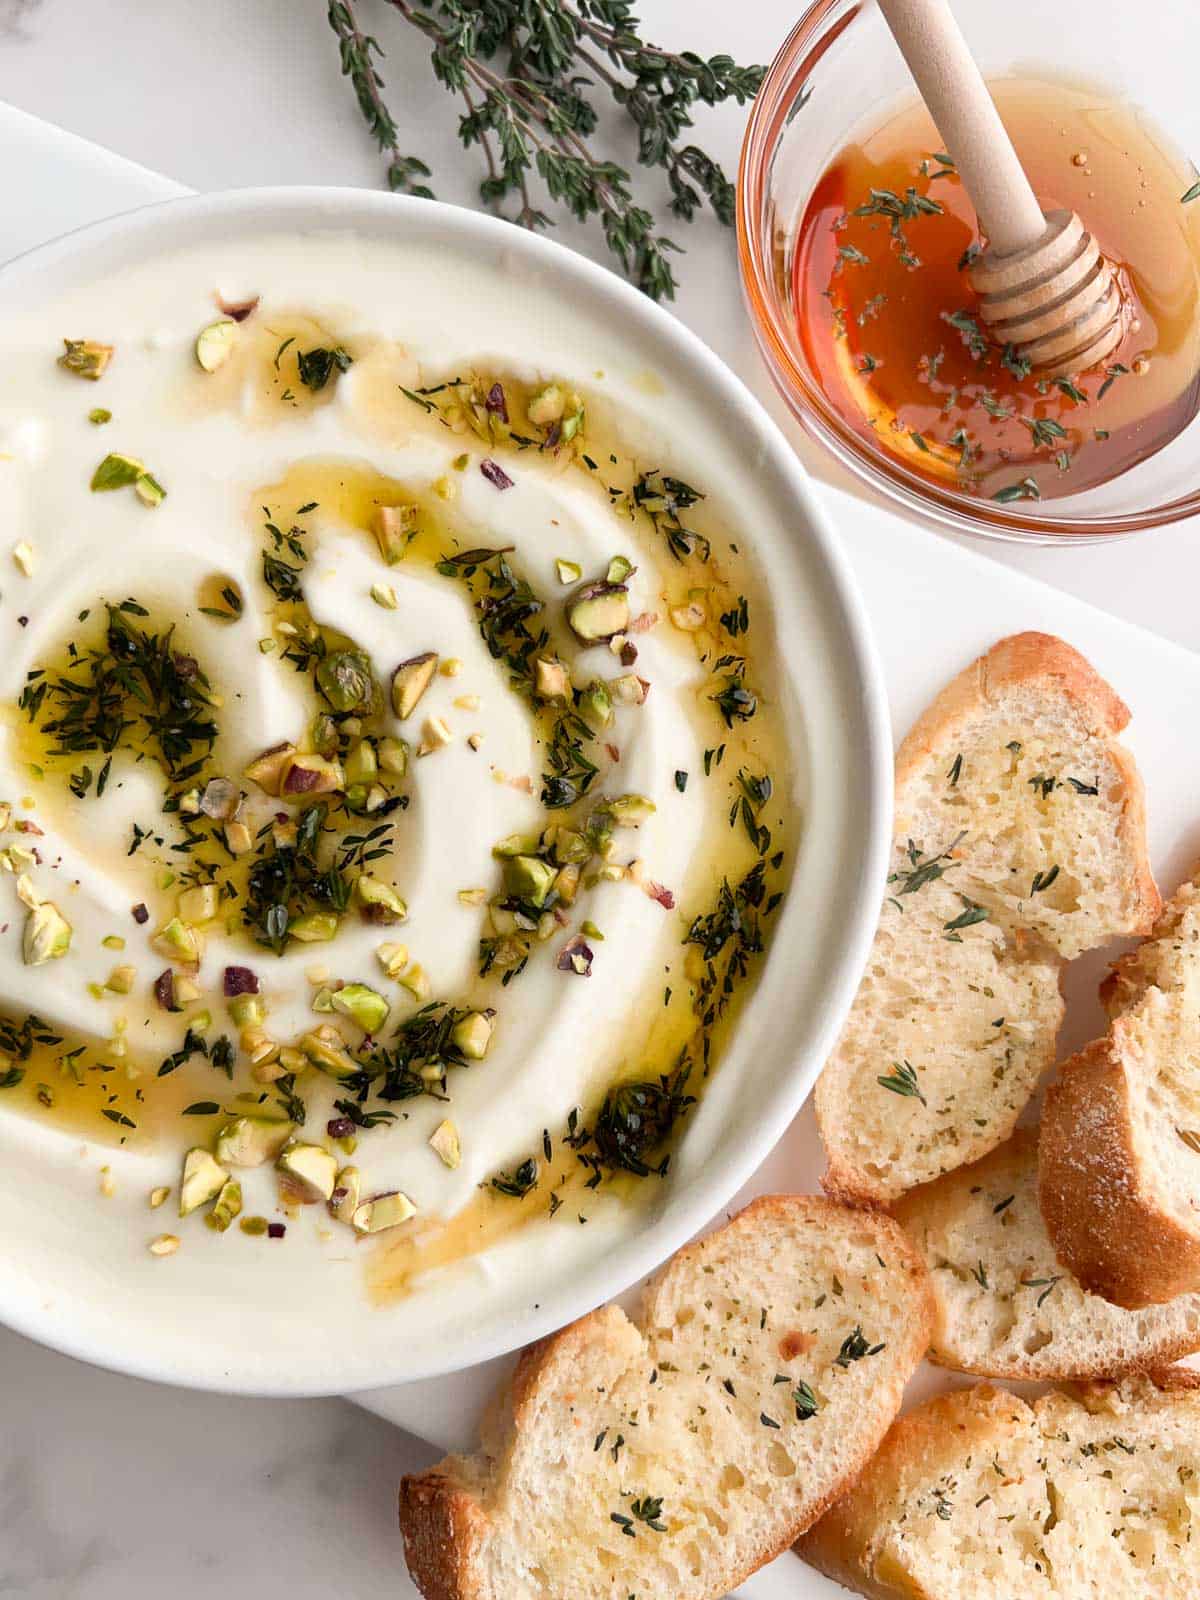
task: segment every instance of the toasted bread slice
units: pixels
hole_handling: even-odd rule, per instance
[[[937,1319],[929,1356],[944,1366],[989,1377],[1048,1380],[1115,1378],[1135,1372],[1155,1371],[1200,1348],[1200,1293],[1140,1312],[1126,1311],[1087,1291],[1056,1260],[1037,1202],[1037,1130],[1020,1128],[1009,1141],[978,1162],[907,1194],[894,1210],[926,1260],[937,1303]]]
[[[426,1600],[650,1600],[715,1600],[791,1543],[863,1469],[899,1407],[902,1390],[927,1345],[933,1306],[924,1269],[899,1225],[819,1198],[769,1197],[757,1200],[724,1228],[681,1251],[648,1290],[638,1326],[614,1306],[597,1311],[524,1353],[477,1456],[452,1457],[401,1485],[400,1516],[410,1572]]]
[[[1040,1146],[1040,1195],[1045,1220],[1058,1255],[1089,1289],[1123,1306],[1136,1309],[1200,1290],[1200,872],[1169,901],[1149,941],[1117,963],[1101,990],[1113,1020],[1108,1034],[1069,1060],[1047,1095]]]
[[[855,1488],[802,1539],[797,1550],[819,1570],[873,1600],[1143,1600],[1194,1600],[1200,1592],[1200,1537],[1196,1510],[1197,1458],[1200,1453],[1200,1399],[1193,1374],[1180,1373],[1049,1393],[1032,1405],[989,1384],[939,1396],[898,1420]]]
[[[856,1202],[887,1205],[908,1189],[980,1157],[1007,1138],[1053,1056],[1063,1009],[1058,982],[1064,961],[1119,934],[1144,932],[1161,906],[1147,858],[1142,785],[1132,760],[1116,737],[1129,718],[1124,704],[1076,651],[1053,636],[1031,633],[1002,640],[945,688],[904,741],[897,758],[897,808],[892,866],[874,947],[848,1023],[816,1089],[816,1110],[829,1161],[826,1189]]]

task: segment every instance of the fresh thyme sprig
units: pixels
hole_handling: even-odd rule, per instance
[[[671,52],[644,42],[629,0],[432,0],[428,10],[404,0],[386,2],[430,42],[433,75],[464,104],[458,130],[464,146],[479,146],[486,166],[479,196],[495,210],[510,196],[519,202],[513,221],[532,230],[545,230],[554,220],[533,202],[529,180],[539,177],[547,195],[582,222],[595,217],[624,272],[652,298],[672,298],[677,284],[668,256],[681,247],[658,230],[654,215],[634,201],[627,169],[597,152],[589,141],[598,127],[595,91],[607,92],[637,129],[639,163],[666,172],[671,215],[689,222],[706,202],[722,223],[733,223],[734,188],[720,165],[695,144],[682,142],[695,105],[751,100],[763,79],[763,66],[741,66],[724,54],[705,59],[692,52]],[[353,0],[328,0],[328,21],[338,39],[343,74],[350,80],[366,125],[387,160],[387,183],[393,191],[431,197],[428,166],[401,148],[399,129],[383,97],[384,83],[376,64],[384,53],[378,41],[360,28]]]

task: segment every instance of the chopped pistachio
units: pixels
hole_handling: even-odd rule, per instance
[[[382,558],[390,566],[401,560],[416,525],[417,507],[413,504],[378,506],[375,517],[374,532]]]
[[[579,582],[582,576],[582,567],[576,562],[559,558],[556,562],[557,575],[560,583],[566,586]]]
[[[151,1190],[149,1197],[149,1209],[157,1209],[166,1202],[170,1194],[170,1185],[160,1185]]]
[[[391,684],[391,697],[393,709],[397,717],[402,721],[411,715],[429,687],[438,668],[438,656],[436,652],[428,651],[401,663],[394,671]]]
[[[253,836],[247,824],[241,821],[236,820],[228,823],[225,828],[224,833],[226,847],[231,855],[238,856],[248,853],[253,848]]]
[[[239,1045],[249,1058],[255,1067],[273,1062],[278,1057],[280,1045],[267,1034],[264,1029],[254,1023],[241,1029],[239,1036]]]
[[[461,658],[450,657],[441,661],[439,671],[442,676],[452,678],[461,675],[464,663]]]
[[[30,908],[23,932],[23,960],[26,965],[37,966],[66,955],[70,947],[72,927],[51,902],[42,902]]]
[[[309,796],[336,792],[344,788],[344,774],[339,762],[327,759],[316,753],[291,753],[283,767],[279,793],[284,798],[300,795]]]
[[[630,618],[628,594],[623,585],[614,585],[601,581],[584,584],[569,600],[566,607],[566,618],[573,632],[584,644],[607,640],[627,628]]]
[[[227,1172],[220,1166],[211,1153],[201,1147],[192,1147],[185,1156],[180,1187],[178,1212],[184,1218],[214,1198],[220,1191],[228,1176]]]
[[[268,655],[274,652],[277,647],[276,641],[270,638],[260,638],[258,641],[258,648],[261,654]]]
[[[566,405],[566,397],[561,386],[555,383],[548,383],[530,397],[526,409],[530,421],[540,427],[546,427],[562,419]]]
[[[127,995],[131,992],[136,978],[136,968],[130,965],[120,965],[113,968],[104,987],[112,993]]]
[[[592,733],[597,736],[609,726],[613,718],[612,697],[608,686],[600,680],[593,680],[583,692],[580,697],[577,709],[580,717]]]
[[[487,900],[487,890],[483,887],[478,888],[466,889],[458,891],[458,899],[461,904],[468,906],[476,906],[481,905]]]
[[[203,950],[203,943],[198,932],[183,921],[178,915],[168,921],[151,939],[152,948],[170,959],[194,968],[199,964]]]
[[[97,407],[90,410],[88,414],[88,421],[93,425],[99,426],[104,425],[112,420],[112,412],[106,408]]]
[[[469,1060],[481,1060],[486,1055],[494,1028],[493,1015],[488,1012],[470,1012],[451,1028],[450,1040]]]
[[[707,619],[704,591],[694,589],[689,592],[688,600],[685,605],[672,607],[669,613],[672,624],[681,631],[690,632],[697,631],[705,626]]]
[[[336,936],[339,924],[339,916],[333,912],[311,912],[290,922],[287,930],[289,937],[305,943],[320,942],[327,942]]]
[[[457,487],[452,480],[443,475],[433,482],[433,489],[439,498],[445,501],[451,501],[456,497]]]
[[[389,1010],[387,999],[363,983],[349,983],[332,993],[332,1005],[334,1010],[348,1017],[368,1034],[377,1034],[386,1021]]]
[[[541,698],[549,700],[566,700],[571,692],[570,672],[566,665],[556,657],[548,657],[538,656],[535,661],[535,691]]]
[[[606,581],[610,584],[621,584],[636,571],[635,565],[622,555],[618,555],[610,560],[606,575]]]
[[[64,338],[64,353],[58,359],[58,364],[74,374],[96,382],[103,374],[114,352],[114,347],[97,341],[82,339],[76,340]]]
[[[359,1205],[352,1214],[352,1225],[359,1233],[372,1234],[400,1225],[416,1214],[417,1208],[407,1196],[399,1191],[378,1196]]]
[[[213,882],[192,887],[180,894],[177,901],[177,910],[180,917],[186,922],[194,925],[212,920],[217,914],[219,907],[219,890]]]
[[[411,993],[414,998],[420,1001],[427,999],[431,991],[431,986],[429,978],[423,967],[418,963],[414,963],[399,979],[400,984]]]
[[[262,752],[244,771],[244,777],[255,783],[271,796],[278,797],[284,775],[295,753],[294,745],[284,742]]]
[[[311,1065],[338,1081],[353,1077],[361,1069],[345,1049],[342,1041],[336,1030],[327,1025],[302,1036],[297,1045]]]
[[[656,805],[645,796],[634,794],[627,794],[612,798],[606,802],[605,808],[616,824],[622,827],[636,827],[656,812]]]
[[[178,1236],[165,1233],[156,1237],[149,1245],[150,1253],[158,1257],[168,1256],[176,1252],[180,1247],[181,1242]]]
[[[269,1223],[265,1217],[257,1216],[243,1216],[239,1222],[240,1231],[249,1236],[262,1236],[268,1233]]]
[[[408,913],[407,904],[394,887],[384,881],[364,872],[358,876],[354,883],[354,895],[362,915],[366,921],[383,925],[389,925],[405,920]]]
[[[417,756],[424,756],[446,747],[453,739],[452,731],[444,719],[438,716],[432,716],[426,719],[422,729],[422,741],[417,750]]]
[[[29,541],[23,540],[17,543],[13,549],[14,564],[25,577],[31,577],[34,569],[34,550],[32,545]]]
[[[333,1191],[329,1203],[329,1210],[336,1219],[348,1224],[352,1221],[353,1215],[360,1202],[361,1179],[358,1167],[348,1165],[337,1172]]]
[[[138,497],[143,503],[152,508],[156,507],[166,498],[166,490],[158,480],[150,473],[143,471],[134,479],[134,489]]]
[[[207,1226],[218,1232],[226,1231],[242,1210],[242,1192],[241,1185],[236,1179],[230,1178],[223,1184],[205,1221]]]
[[[605,937],[594,922],[589,919],[585,919],[581,924],[581,932],[588,937],[603,942]]]
[[[254,1167],[276,1158],[287,1143],[293,1132],[293,1124],[289,1121],[251,1114],[244,1114],[225,1124],[218,1132],[216,1142],[216,1156],[220,1163],[236,1167]]]
[[[107,935],[100,941],[104,948],[116,951],[121,951],[125,949],[126,942],[123,937],[116,935]]]
[[[549,863],[531,855],[516,855],[506,859],[504,865],[504,879],[507,892],[513,897],[528,902],[538,908],[542,907],[553,885],[556,869]]]
[[[483,743],[483,734],[477,731],[469,734],[466,741],[469,747],[473,751],[478,751]]]
[[[398,610],[399,602],[397,594],[393,586],[375,582],[370,588],[370,596],[375,603],[385,610]]]
[[[305,1204],[329,1200],[334,1188],[338,1169],[336,1160],[328,1151],[317,1145],[297,1143],[284,1148],[276,1162],[276,1168],[281,1176],[281,1185],[287,1197],[293,1197]]]
[[[628,705],[644,703],[649,689],[649,683],[635,674],[630,673],[612,680],[608,685],[613,697],[618,703]]]
[[[376,956],[386,976],[396,979],[408,964],[410,952],[404,944],[385,942],[376,947]]]
[[[379,767],[381,771],[390,775],[402,777],[406,774],[408,762],[408,748],[402,741],[388,736],[379,741],[376,754]]]
[[[461,1141],[458,1129],[449,1119],[442,1121],[434,1131],[428,1142],[445,1166],[451,1170],[457,1169],[461,1162]]]
[[[265,1016],[265,1005],[260,995],[242,994],[231,998],[228,1003],[228,1010],[233,1023],[240,1028],[244,1028],[261,1023]],[[176,999],[180,998],[176,988]]]
[[[194,349],[197,362],[204,372],[212,373],[222,366],[232,353],[237,336],[237,323],[231,318],[222,318],[204,327],[196,338]]]

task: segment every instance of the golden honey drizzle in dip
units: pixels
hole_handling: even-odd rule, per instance
[[[453,1120],[456,1075],[486,1073],[489,1030],[503,1028],[527,964],[557,964],[567,985],[588,971],[602,933],[588,918],[590,883],[613,877],[658,902],[680,931],[672,957],[648,971],[602,1073],[579,1087],[579,1106],[562,1127],[529,1129],[529,1147],[450,1217],[425,1212],[381,1235],[368,1275],[376,1299],[399,1298],[421,1274],[479,1252],[538,1216],[583,1213],[595,1188],[624,1202],[650,1197],[690,1105],[703,1091],[752,979],[795,845],[783,800],[793,789],[783,739],[753,652],[758,581],[696,491],[659,471],[641,472],[602,411],[559,384],[535,388],[508,374],[455,378],[398,393],[384,349],[364,354],[364,434],[403,427],[443,441],[447,427],[462,437],[451,469],[431,481],[401,481],[358,459],[300,459],[248,497],[247,536],[260,546],[270,634],[254,640],[242,620],[250,598],[230,574],[214,570],[183,605],[101,596],[58,649],[39,656],[8,724],[15,766],[29,773],[41,816],[65,838],[86,839],[91,802],[137,767],[163,770],[163,813],[136,827],[118,871],[137,916],[102,941],[114,954],[114,1031],[108,1040],[65,1038],[55,1027],[12,1017],[6,1103],[110,1141],[211,1144],[220,1125],[239,1113],[299,1118],[294,1137],[365,1165],[362,1199],[370,1200],[369,1154],[414,1099],[432,1093]],[[336,959],[338,928],[372,905],[363,883],[404,881],[406,807],[420,799],[420,750],[382,765],[391,734],[386,698],[353,638],[313,619],[304,585],[325,557],[310,523],[319,508],[321,528],[343,530],[379,552],[377,605],[388,606],[388,572],[417,570],[468,598],[496,667],[495,693],[517,695],[533,716],[543,791],[542,833],[498,845],[503,884],[479,910],[480,969],[468,992],[442,996],[385,982],[390,1016],[375,1039],[332,978],[312,1027],[337,1025],[334,1074],[302,1039],[257,1048],[272,1013],[272,957],[322,923],[313,955]],[[539,678],[538,660],[571,662],[580,649],[563,609],[581,580],[621,590],[624,542],[653,567],[660,637],[703,678],[685,709],[704,768],[670,775],[677,792],[701,785],[707,798],[696,871],[670,889],[655,883],[625,830],[619,752],[585,685],[557,696]],[[606,573],[561,573],[561,593],[534,592],[524,577],[521,548],[501,547],[457,509],[456,473],[481,472],[502,492],[524,459],[574,474],[611,510],[614,557]],[[287,795],[242,776],[221,730],[223,655],[232,649],[256,651],[309,695],[312,721],[291,762],[337,766],[340,780],[328,793]],[[195,962],[166,955],[183,988],[169,1057],[142,1044],[145,1026],[160,1038],[164,1018],[152,995],[121,988],[125,948],[180,919],[185,896],[212,891],[194,929],[235,939],[259,986],[249,1017]],[[225,410],[253,376],[259,409],[327,404],[332,369],[314,397],[293,371],[294,357],[330,331],[300,315],[252,329],[233,360],[213,375],[212,405]],[[109,733],[88,743],[99,668],[166,660],[185,677],[187,729],[212,728],[166,758],[161,707],[139,692],[107,708]],[[635,701],[638,618],[611,644]],[[229,777],[241,791],[241,809],[225,815],[210,809],[211,780]],[[481,1057],[457,1045],[452,1022],[488,1018]],[[386,548],[380,511],[401,509],[399,543]],[[542,901],[521,885],[521,870],[554,885]]]
[[[814,188],[796,237],[791,270],[797,318],[810,364],[831,403],[850,427],[910,470],[952,487],[1002,502],[1071,495],[1108,481],[1169,443],[1195,415],[1200,397],[1200,208],[1179,203],[1190,181],[1187,169],[1161,148],[1134,111],[1057,84],[1000,80],[989,85],[1043,209],[1075,210],[1117,272],[1126,306],[1125,337],[1101,368],[1069,379],[1041,380],[1012,355],[987,342],[964,269],[979,245],[973,208],[923,106],[911,106],[842,151]]]

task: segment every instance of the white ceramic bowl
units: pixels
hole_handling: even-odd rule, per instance
[[[0,1276],[0,1319],[13,1328],[72,1355],[133,1374],[179,1384],[264,1395],[344,1393],[456,1371],[537,1338],[627,1288],[708,1222],[748,1179],[807,1097],[854,994],[876,921],[891,813],[891,742],[885,700],[866,622],[850,573],[801,465],[758,402],[691,332],[614,275],[558,245],[485,216],[440,204],[349,190],[291,188],[239,192],[166,202],[75,232],[24,256],[0,271],[0,326],[35,305],[151,255],[203,242],[230,245],[271,232],[351,232],[366,246],[384,240],[428,252],[431,274],[458,256],[487,263],[500,317],[507,284],[536,282],[549,318],[583,346],[619,329],[682,407],[693,461],[708,437],[734,447],[741,475],[721,493],[735,492],[743,531],[770,566],[774,656],[802,790],[803,838],[757,988],[716,1077],[688,1126],[671,1175],[616,1257],[582,1260],[534,1285],[491,1296],[486,1316],[457,1304],[400,1338],[392,1311],[372,1306],[325,1253],[289,1239],[287,1249],[228,1252],[219,1267],[190,1265],[186,1249],[166,1263],[148,1257],[145,1186],[126,1181],[111,1201],[96,1200],[97,1150],[82,1158],[78,1140],[0,1109],[0,1213],[4,1218],[4,1269]]]

